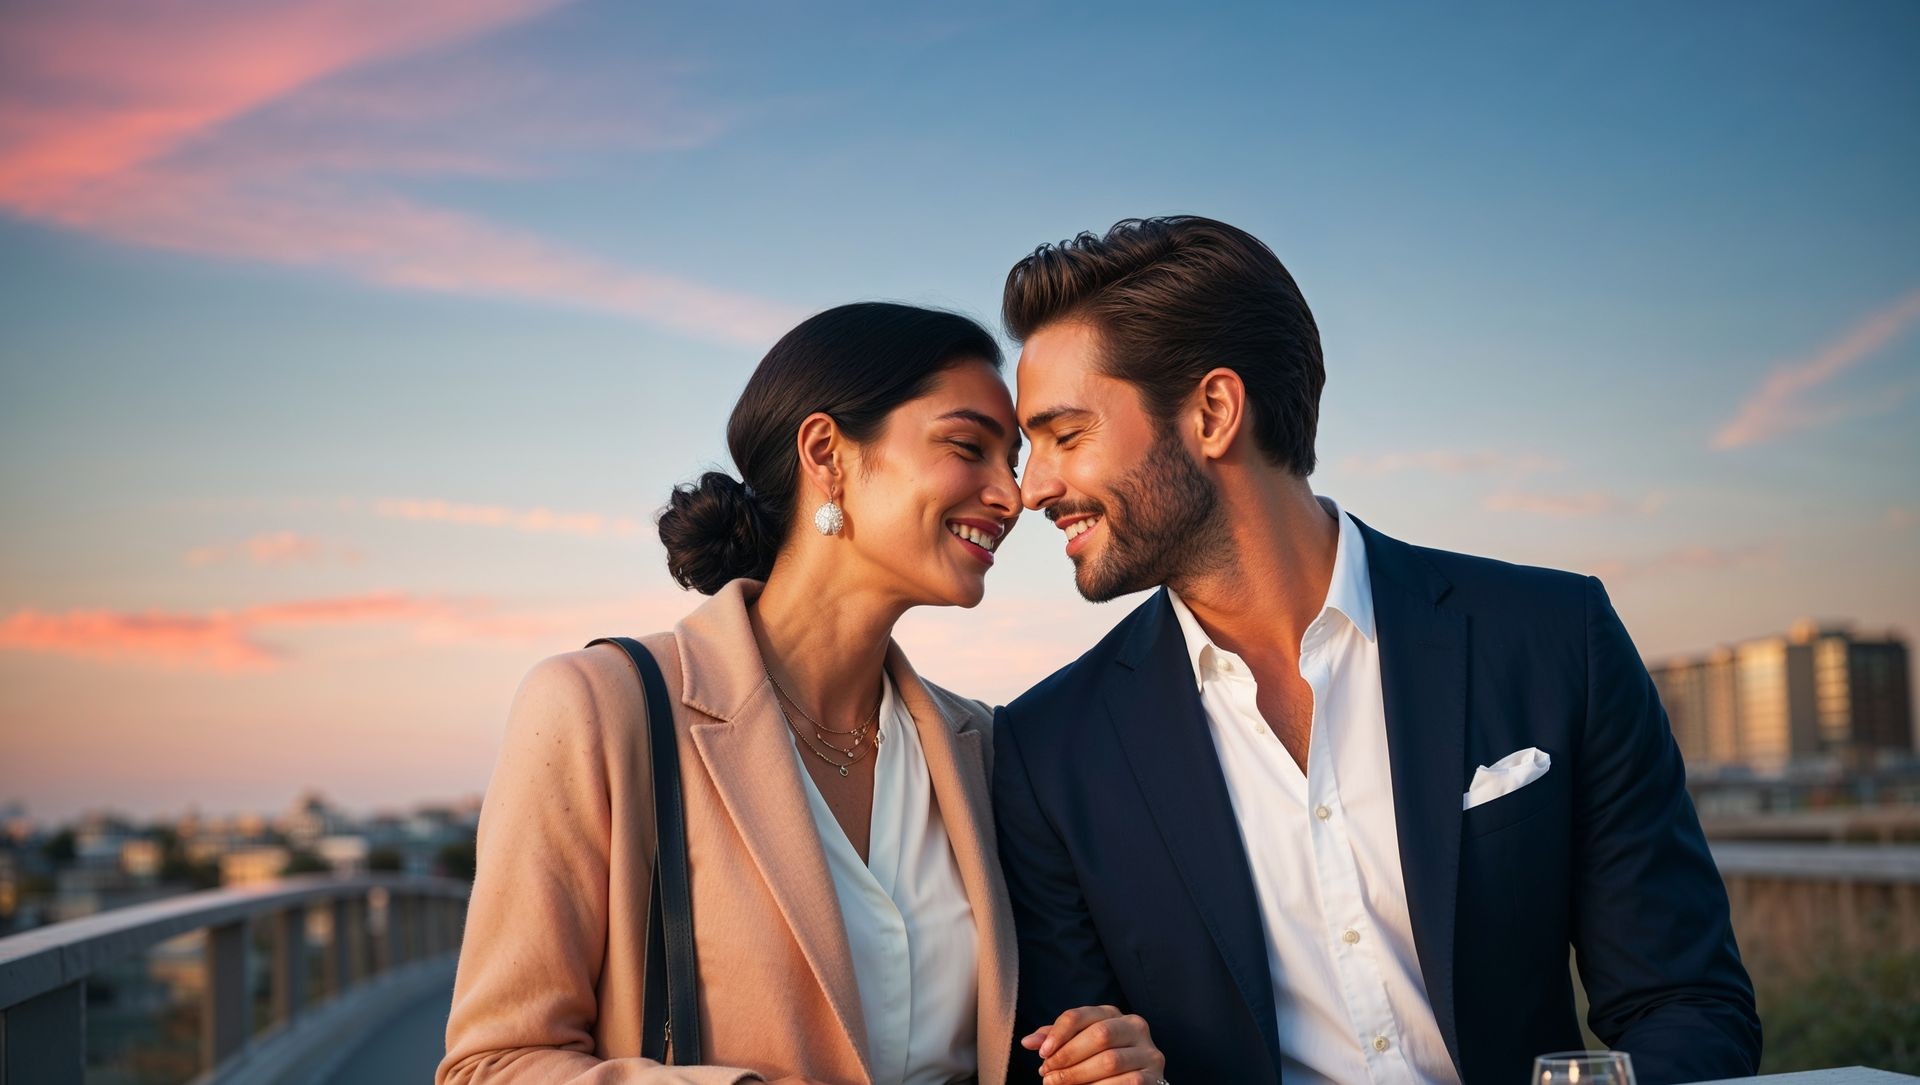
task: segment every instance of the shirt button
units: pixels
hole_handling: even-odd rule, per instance
[[[1315,808],[1315,816],[1320,820],[1324,821],[1330,819],[1331,811],[1326,805],[1320,805]]]
[[[1347,929],[1342,936],[1343,940],[1348,944],[1356,944],[1360,939],[1360,935],[1358,931],[1353,929]]]
[[[1378,1036],[1373,1041],[1372,1046],[1376,1052],[1383,1052],[1387,1050],[1389,1046],[1389,1040],[1384,1036]]]

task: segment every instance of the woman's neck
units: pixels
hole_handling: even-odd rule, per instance
[[[777,684],[807,712],[827,726],[852,726],[869,717],[877,708],[885,659],[893,627],[906,608],[896,600],[853,583],[849,571],[816,548],[804,548],[815,552],[783,555],[768,577],[765,587],[748,611],[764,663]]]

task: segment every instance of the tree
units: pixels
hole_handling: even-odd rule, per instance
[[[331,872],[332,868],[324,859],[310,851],[296,850],[289,853],[288,859],[281,872],[282,877],[302,874]]]
[[[76,836],[71,828],[63,828],[54,834],[43,846],[43,851],[49,861],[57,867],[64,866],[72,863],[77,855]]]
[[[472,839],[449,844],[442,847],[437,854],[437,866],[440,873],[448,877],[469,881],[473,880],[476,864],[476,844]]]

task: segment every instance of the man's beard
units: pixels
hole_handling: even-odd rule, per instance
[[[1197,575],[1230,561],[1227,526],[1217,487],[1197,466],[1174,433],[1159,434],[1141,465],[1111,486],[1112,510],[1096,504],[1049,510],[1054,519],[1088,510],[1102,516],[1107,538],[1099,555],[1077,563],[1075,578],[1078,591],[1091,602],[1102,602]]]

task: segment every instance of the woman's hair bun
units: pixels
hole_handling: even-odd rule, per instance
[[[781,542],[758,500],[743,482],[725,473],[710,470],[696,481],[676,486],[657,522],[659,536],[666,550],[669,572],[680,585],[712,596],[733,579],[743,577],[766,579]]]

